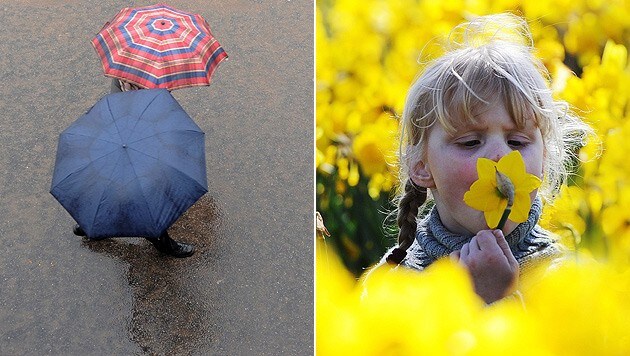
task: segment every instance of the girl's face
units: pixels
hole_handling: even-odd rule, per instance
[[[447,229],[457,234],[473,235],[484,229],[488,229],[482,212],[467,206],[463,200],[464,193],[469,190],[472,183],[478,178],[476,168],[477,158],[484,157],[496,161],[513,150],[519,150],[525,162],[527,172],[542,179],[544,149],[541,131],[530,119],[526,127],[519,129],[513,121],[503,103],[497,100],[476,113],[477,124],[472,123],[459,127],[452,136],[438,123],[434,124],[428,134],[424,157],[410,172],[411,179],[418,185],[431,189],[442,222]],[[503,230],[507,235],[518,225],[508,220]],[[535,198],[537,191],[531,192],[531,199]]]

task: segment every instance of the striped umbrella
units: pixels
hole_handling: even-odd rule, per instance
[[[112,20],[105,25],[91,42],[101,59],[106,76],[122,79],[144,88],[158,88],[175,89],[184,87],[209,85],[214,71],[227,54],[213,36],[207,22],[201,15],[184,12],[164,4],[159,4],[151,6],[122,9]]]

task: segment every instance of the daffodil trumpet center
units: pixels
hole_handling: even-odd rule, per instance
[[[497,184],[497,189],[499,193],[502,198],[507,199],[507,208],[512,208],[514,201],[515,190],[514,186],[512,182],[508,176],[502,173],[495,167],[495,172]]]
[[[495,166],[495,172],[497,184],[497,190],[501,196],[503,198],[507,199],[507,205],[496,228],[497,229],[502,229],[504,226],[511,211],[514,201],[515,190],[514,186],[512,182],[508,176],[498,171],[498,170]]]

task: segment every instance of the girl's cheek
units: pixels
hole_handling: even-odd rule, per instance
[[[538,177],[538,178],[542,178],[543,172],[543,154],[529,153],[522,154],[526,165],[526,169],[527,173],[532,174]]]
[[[465,189],[468,190],[471,184],[478,179],[478,176],[476,166],[476,162],[470,162],[458,162],[457,163],[453,162],[452,164],[457,165],[457,171],[452,178],[461,181],[463,184]]]
[[[464,171],[463,173],[467,180],[468,179],[476,180],[478,179],[477,166],[477,162],[476,160],[472,160],[465,162],[462,166]]]

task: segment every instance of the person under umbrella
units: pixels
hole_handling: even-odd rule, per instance
[[[170,256],[180,258],[188,257],[194,254],[195,248],[193,245],[177,241],[171,238],[166,228],[164,228],[158,236],[142,236],[152,243],[155,248],[159,251]],[[140,88],[129,83],[123,81],[112,83],[111,93],[123,91],[128,91]],[[91,239],[99,239],[106,238],[101,235],[97,236],[91,236],[77,223],[73,228],[73,233],[78,236],[82,236]],[[205,181],[205,155],[198,160],[204,164],[203,172],[198,175],[200,176],[197,180]],[[194,192],[190,205],[197,199],[195,196],[207,192],[207,187],[202,186],[199,192]],[[125,100],[124,104],[129,106],[134,105],[134,100]],[[54,189],[50,192],[56,197],[61,194]],[[175,99],[169,93],[167,100],[171,100],[176,103]],[[67,204],[63,207],[70,211],[66,206],[71,206],[74,204]],[[126,93],[122,96],[133,95],[133,93]],[[156,90],[148,90],[145,92],[152,92]],[[168,93],[165,89],[160,91]],[[126,236],[124,235],[116,235],[119,236]],[[113,236],[105,236],[108,237],[115,237]]]
[[[163,4],[157,5],[122,9],[111,21],[106,24],[91,42],[101,59],[106,76],[112,77],[111,93],[132,91],[142,89],[164,88],[170,90],[190,86],[209,85],[213,74],[218,65],[229,56],[214,37],[206,20],[200,15],[185,12]],[[175,257],[187,257],[193,254],[195,250],[194,246],[173,240],[166,230],[157,238],[147,238],[159,251]],[[78,223],[73,230],[76,235],[87,236],[84,230]]]
[[[110,90],[111,93],[121,92],[125,92],[127,91],[143,89],[143,88],[139,86],[121,79],[115,78],[113,78]]]
[[[165,231],[158,239],[148,238],[146,239],[153,244],[157,250],[174,257],[188,257],[195,253],[195,247],[191,244],[176,241],[169,236],[168,231]],[[110,90],[111,93],[123,92],[144,89],[134,84],[121,79],[113,78]],[[77,223],[75,230],[76,232],[76,228],[80,228]],[[83,234],[78,236],[84,236]]]

